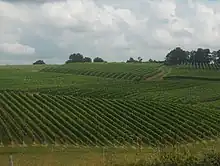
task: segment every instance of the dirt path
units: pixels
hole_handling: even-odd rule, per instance
[[[166,68],[165,70],[163,65],[162,67],[161,67],[158,69],[160,72],[152,76],[148,77],[145,79],[146,81],[155,80],[163,80],[163,77],[171,72],[171,69],[170,68],[166,70]]]
[[[162,80],[163,79],[164,71],[160,71],[160,72],[152,76],[148,77],[145,79],[146,81],[155,80]]]

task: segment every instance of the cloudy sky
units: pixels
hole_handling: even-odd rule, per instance
[[[204,47],[212,49],[220,49],[220,1],[209,0],[0,0],[0,64],[28,64],[38,59],[42,59],[47,63],[63,63],[68,57],[70,53],[79,52],[86,56],[94,57],[99,56],[108,61],[124,61],[131,57],[137,58],[139,55],[145,60],[152,58],[158,60],[163,60],[166,54],[170,50],[177,46],[190,50],[199,47]]]

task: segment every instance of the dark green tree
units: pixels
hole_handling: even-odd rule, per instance
[[[153,62],[153,60],[151,58],[147,61],[149,62]]]
[[[206,63],[210,63],[212,59],[212,55],[210,51],[210,49],[203,49],[203,62]]]
[[[188,55],[189,55],[189,62],[192,62],[190,63],[195,62],[195,56],[196,52],[197,51],[194,50],[190,51]]]
[[[126,63],[133,63],[137,62],[134,58],[130,57],[129,60],[126,61]]]
[[[74,53],[69,56],[69,60],[66,61],[66,63],[70,63],[79,62],[83,62],[83,58],[84,59],[82,54],[78,53]]]
[[[216,63],[220,63],[220,50],[219,50],[217,51],[216,52]]]
[[[83,62],[92,62],[92,59],[88,57],[84,57],[83,60]]]
[[[141,63],[143,59],[140,57],[138,57],[138,62],[140,62]]]
[[[37,60],[37,61],[32,64],[35,65],[45,64],[46,63],[42,60]]]
[[[190,55],[190,59],[191,59],[193,63],[210,63],[212,58],[211,54],[210,49],[208,49],[198,48],[197,51],[196,51],[192,53],[194,54]]]
[[[75,54],[71,54],[69,57],[69,59],[73,61],[74,62],[83,62],[83,55],[79,53],[73,53]]]
[[[170,51],[166,56],[166,61],[165,59],[166,64],[171,65],[181,64],[182,63],[187,62],[189,57],[188,56],[187,52],[180,48],[181,47],[176,47],[176,48]]]
[[[97,57],[93,59],[93,62],[104,62],[104,60],[102,58],[98,57]]]

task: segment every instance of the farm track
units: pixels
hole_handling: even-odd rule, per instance
[[[156,81],[163,80],[164,76],[168,75],[171,71],[170,67],[169,69],[167,69],[163,66],[161,66],[158,70],[159,72],[154,75],[151,76],[146,78],[145,80],[148,81]]]
[[[152,76],[148,77],[145,79],[146,81],[157,80],[163,80],[164,72],[162,69],[160,72]]]
[[[39,144],[50,143],[67,144],[85,146],[104,146],[131,145],[136,144],[137,137],[142,140],[143,144],[154,146],[161,146],[175,144],[185,142],[191,142],[218,138],[220,131],[220,123],[219,119],[220,115],[219,111],[210,110],[208,111],[204,109],[196,110],[192,107],[183,105],[165,102],[157,102],[142,100],[128,100],[80,98],[69,96],[54,96],[42,94],[33,94],[20,92],[16,93],[12,92],[0,92],[0,111],[1,141],[4,145],[13,143],[22,145],[23,141],[27,144],[31,144],[35,142]]]

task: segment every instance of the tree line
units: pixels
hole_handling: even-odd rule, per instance
[[[193,63],[191,64],[198,63],[215,63],[220,63],[220,50],[211,52],[210,49],[206,48],[207,49],[199,48],[196,50],[187,51],[182,49],[183,48],[177,47],[176,48],[172,50],[166,55],[165,60],[165,64],[170,65],[175,65],[185,63]]]
[[[85,57],[80,53],[74,53],[70,55],[68,60],[65,62],[66,64],[70,63],[81,62],[88,62],[86,63],[95,62],[107,62],[105,61],[101,58],[99,57],[95,57],[93,60],[89,57]]]
[[[70,63],[79,62],[92,62],[92,59],[89,57],[84,57],[82,54],[78,53],[74,53],[70,55],[68,60],[65,62],[66,64]],[[135,59],[132,57],[131,57],[125,62],[128,63],[140,63],[144,62],[141,60],[144,60],[140,57],[139,57],[136,59]],[[106,61],[105,61],[101,58],[99,57],[97,57],[93,59],[93,62],[108,62]],[[157,61],[150,59],[149,62],[159,62]]]
[[[90,57],[85,57],[80,53],[72,53],[74,54],[70,54],[69,59],[64,63],[66,64],[80,62],[84,62],[91,63],[92,61],[95,62],[107,62],[102,59],[103,58],[97,57],[92,60]],[[37,60],[37,61],[33,63],[33,65],[37,65],[46,64],[43,60]]]

